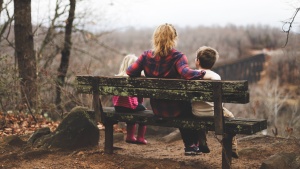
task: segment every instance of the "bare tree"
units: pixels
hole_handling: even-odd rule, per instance
[[[292,136],[293,134],[293,132],[296,128],[296,131],[298,131],[298,133],[295,134],[298,135],[300,130],[297,130],[297,126],[299,126],[300,114],[299,116],[299,111],[300,101],[299,101],[295,103],[291,106],[291,117],[285,130],[286,134],[287,132],[288,137]],[[299,127],[298,128],[299,129]]]
[[[0,13],[2,10],[3,0],[0,0]]]
[[[22,102],[27,104],[29,106],[35,108],[37,99],[37,86],[36,81],[37,77],[36,72],[36,61],[34,49],[34,45],[32,28],[31,17],[31,0],[14,0],[14,7],[15,23],[14,27],[15,37],[15,53],[17,60],[19,72],[19,76],[21,79],[21,90]]]
[[[280,111],[283,107],[289,97],[289,93],[285,93],[284,89],[280,88],[279,78],[278,77],[274,80],[270,80],[265,83],[262,87],[258,88],[255,89],[256,95],[260,97],[259,101],[257,102],[262,103],[263,107],[258,111],[264,111],[265,116],[268,120],[269,126],[272,130],[272,131],[275,136],[279,134],[281,134],[281,130],[283,126],[279,126],[278,124]],[[280,129],[280,131],[277,130]]]
[[[70,5],[69,14],[68,18],[66,22],[65,32],[64,47],[61,53],[61,61],[60,65],[58,69],[57,83],[56,92],[56,98],[55,103],[58,109],[61,110],[62,110],[62,108],[60,104],[61,102],[61,94],[62,90],[60,89],[64,86],[65,82],[65,79],[67,72],[69,66],[70,52],[72,46],[71,37],[72,32],[73,22],[75,15],[76,0],[70,0]]]
[[[62,1],[60,0],[56,0],[56,3],[53,16],[49,24],[49,26],[46,32],[46,34],[37,51],[37,56],[40,57],[41,57],[42,54],[47,55],[46,58],[46,60],[43,67],[44,69],[48,67],[52,62],[55,56],[60,53],[61,49],[62,49],[61,45],[54,42],[55,38],[62,33],[56,31],[57,28],[60,28],[59,29],[63,27],[61,24],[57,24],[57,23],[62,15],[63,16],[67,11],[67,9],[68,5],[62,5]],[[47,51],[45,53],[45,48],[51,43],[55,45],[55,50]],[[40,26],[36,29],[40,29],[41,28]]]
[[[4,4],[3,0],[0,0],[0,15],[3,12],[7,13],[6,14],[7,20],[4,21],[3,25],[0,25],[0,41],[1,43],[2,39],[4,39],[10,43],[10,46],[13,46],[11,42],[8,39],[8,37],[10,33],[11,24],[14,18],[12,14],[12,17],[9,12],[7,7],[12,1],[13,0],[8,1]],[[7,30],[5,29],[9,29],[9,30],[6,36],[4,36],[5,31]]]

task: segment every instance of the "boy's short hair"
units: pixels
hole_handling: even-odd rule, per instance
[[[207,69],[211,69],[217,60],[218,60],[219,56],[218,52],[213,48],[207,46],[203,46],[199,48],[196,53],[196,57],[197,57],[196,59],[200,61],[200,66],[203,68]]]

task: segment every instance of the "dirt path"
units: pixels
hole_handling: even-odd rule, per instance
[[[114,145],[118,147],[122,147],[122,149],[115,152],[118,154],[124,155],[129,154],[134,157],[139,157],[155,159],[171,159],[179,162],[183,164],[197,168],[196,166],[201,166],[204,168],[220,168],[222,159],[221,154],[221,147],[220,143],[216,137],[212,132],[209,132],[208,137],[208,143],[211,150],[211,153],[192,157],[183,155],[184,149],[183,144],[181,140],[166,144],[160,141],[160,139],[152,137],[148,139],[149,143],[147,146],[141,146],[125,144],[120,142]],[[239,159],[233,159],[232,164],[232,168],[247,168],[259,168],[263,161],[272,155],[281,152],[292,152],[299,151],[300,145],[299,140],[279,138],[272,137],[259,135],[253,136],[238,136]]]
[[[166,143],[161,140],[162,136],[147,135],[148,145],[137,145],[125,143],[122,139],[122,135],[116,138],[116,142],[114,145],[116,148],[114,155],[107,155],[103,153],[103,137],[101,137],[99,146],[72,151],[46,150],[33,150],[15,146],[9,146],[1,144],[0,149],[0,168],[16,168],[35,169],[50,168],[54,169],[69,168],[114,169],[167,169],[171,168],[178,169],[188,169],[203,168],[214,169],[221,168],[221,148],[220,144],[213,133],[209,132],[208,137],[208,141],[211,153],[192,157],[183,155],[183,144],[181,140],[174,141],[170,143]],[[299,140],[257,135],[248,137],[238,135],[239,151],[240,159],[233,159],[232,164],[232,169],[247,168],[259,168],[262,162],[272,155],[281,152],[299,152],[300,148],[300,144]],[[101,134],[103,135],[103,130]]]

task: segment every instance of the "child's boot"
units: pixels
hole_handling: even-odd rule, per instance
[[[144,138],[146,131],[146,125],[139,125],[137,138],[136,143],[139,144],[147,144],[147,140]]]
[[[136,124],[127,124],[127,133],[126,142],[129,143],[133,143],[135,144],[137,140],[135,136],[134,137],[136,129]]]

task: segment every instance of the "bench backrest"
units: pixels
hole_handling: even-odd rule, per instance
[[[229,81],[193,80],[174,79],[158,78],[150,78],[140,77],[136,78],[124,77],[119,77],[111,76],[113,77],[101,76],[77,76],[77,92],[82,93],[91,94],[96,92],[102,95],[136,96],[140,96],[146,98],[168,99],[173,100],[178,100],[207,101],[214,102],[214,94],[220,96],[223,103],[240,103],[244,104],[249,102],[248,82],[243,80],[235,81]]]

